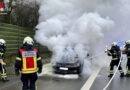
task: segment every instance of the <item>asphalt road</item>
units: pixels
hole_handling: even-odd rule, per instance
[[[50,77],[43,76],[42,78],[41,76],[37,82],[37,86],[38,90],[80,90],[81,86],[82,87],[86,80],[84,78],[72,79],[65,79]],[[10,81],[5,83],[0,82],[0,88],[3,88],[1,89],[0,90],[21,90],[22,84],[19,79],[18,77],[14,77],[14,80],[10,79]]]
[[[130,90],[130,76],[129,78],[127,77],[120,78],[120,75],[118,71],[116,75],[107,89],[108,90]],[[111,78],[106,77],[108,76],[108,72],[105,71],[109,71],[105,68],[103,68],[100,73],[98,77],[97,77],[90,90],[103,90],[105,86],[106,86],[110,79]]]
[[[82,78],[74,79],[65,79],[59,78],[48,76],[42,76],[38,78],[37,84],[38,90],[80,90],[83,85],[84,85],[88,78],[85,78],[87,79],[80,77]],[[126,78],[126,77],[121,78],[119,77],[119,73],[117,73],[109,87],[108,86],[107,90],[130,90],[130,78]],[[108,68],[102,68],[99,74],[93,84],[90,90],[103,90],[103,89],[109,81],[111,79],[107,77],[108,73]],[[9,77],[10,81],[5,83],[4,83],[0,81],[0,90],[21,90],[22,84],[20,80],[20,77],[17,77],[13,75],[12,75],[10,76]]]

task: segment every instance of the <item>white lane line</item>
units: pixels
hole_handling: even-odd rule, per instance
[[[108,88],[115,76],[121,63],[123,59],[123,57],[121,53],[121,57],[118,65],[116,69],[114,74],[108,83],[104,88],[103,90],[106,90]]]
[[[101,67],[98,67],[96,71],[91,75],[87,81],[80,90],[90,90],[91,87],[93,83],[98,75],[98,74],[103,66],[99,66]]]

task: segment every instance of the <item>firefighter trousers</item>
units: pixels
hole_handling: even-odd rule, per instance
[[[7,75],[6,71],[7,71],[5,66],[4,66],[0,64],[0,71],[1,75],[0,73],[0,78],[3,79],[7,77]]]
[[[109,69],[110,74],[114,74],[114,70],[113,72],[114,66],[118,66],[119,62],[119,60],[112,60],[110,64],[110,71]],[[119,70],[121,74],[125,72],[123,71],[120,63],[118,70]]]
[[[22,90],[36,90],[37,88],[35,84],[35,83],[37,79],[37,74],[35,73],[31,74],[22,74],[21,77],[21,81],[23,82],[23,86]]]
[[[130,74],[130,59],[128,59],[126,67],[127,69],[127,74]]]

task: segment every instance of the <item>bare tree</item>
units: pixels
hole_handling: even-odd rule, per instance
[[[29,4],[22,3],[22,0],[19,4],[19,2],[16,2],[16,6],[15,7],[17,8],[14,9],[12,15],[13,13],[13,18],[12,16],[13,20],[13,24],[15,24],[26,27],[31,27],[31,28],[36,26],[38,22],[39,13],[38,15],[39,5],[37,3],[33,2]]]
[[[4,15],[4,22],[9,23],[10,23],[21,26],[25,27],[29,27],[31,28],[35,27],[38,23],[38,21],[39,13],[38,15],[39,5],[36,1],[36,0],[29,1],[27,0],[10,0],[8,1],[10,2],[6,3],[6,7],[7,15]]]
[[[3,0],[3,5],[5,12],[6,13],[8,13],[0,16],[1,17],[5,19],[2,21],[9,23],[13,22],[12,21],[11,17],[11,13],[13,9],[13,3],[12,5],[13,1],[14,0],[9,0],[8,4],[7,2],[6,4]]]

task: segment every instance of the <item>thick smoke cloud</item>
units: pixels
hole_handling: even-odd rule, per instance
[[[122,41],[120,40],[124,41],[130,39],[130,34],[129,36],[130,29],[129,31],[130,25],[127,23],[130,23],[129,19],[130,17],[130,6],[129,8],[130,1],[128,0],[106,0],[106,2],[102,5],[99,6],[99,8],[97,8],[97,11],[101,14],[99,15],[105,16],[109,16],[115,23],[115,25],[112,31],[106,34],[106,38],[105,36],[104,41],[107,41],[107,43],[111,43],[113,41]],[[124,35],[126,36],[123,36]]]
[[[128,32],[128,27],[130,27],[128,24],[130,22],[128,19],[128,15],[130,16],[128,12],[130,10],[129,7],[129,1],[127,0],[76,0],[42,0],[39,12],[40,16],[39,19],[39,23],[36,28],[39,30],[37,32],[36,30],[35,38],[40,44],[48,47],[53,53],[52,61],[57,60],[59,61],[65,53],[64,50],[67,49],[69,54],[68,55],[74,56],[70,58],[74,58],[77,54],[81,62],[86,61],[85,64],[86,71],[92,71],[90,70],[91,62],[86,58],[88,53],[92,56],[100,52],[104,49],[102,46],[113,41],[118,39],[120,40],[124,40],[129,38],[128,34],[125,33]],[[122,38],[121,36],[122,34],[126,34],[126,36]]]

